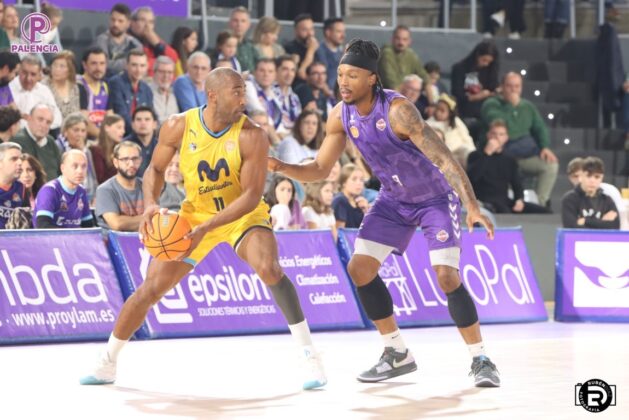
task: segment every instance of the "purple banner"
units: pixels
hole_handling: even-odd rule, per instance
[[[478,231],[471,234],[464,233],[462,239],[462,251],[460,267],[461,279],[475,302],[481,322],[517,322],[546,320],[547,316],[543,300],[529,260],[522,233],[520,229],[498,229],[493,240],[487,239],[484,231]],[[453,325],[448,311],[446,295],[439,288],[436,276],[430,264],[427,243],[419,229],[414,235],[406,252],[402,256],[390,255],[384,262],[379,273],[386,284],[393,298],[395,315],[400,326]],[[341,252],[345,252],[347,257],[351,256],[355,239],[357,235],[357,230],[342,230],[341,239],[343,240]]]
[[[112,330],[116,315],[122,306],[122,294],[99,229],[42,231],[2,231],[0,235],[0,343],[7,343],[107,338]]]
[[[558,230],[557,240],[556,285],[556,295],[555,318],[560,321],[584,321],[629,322],[629,232],[624,231],[576,230]]]
[[[227,244],[221,244],[203,260],[169,293],[149,312],[146,323],[147,328],[139,333],[151,337],[220,335],[252,332],[287,331],[285,319],[276,305],[269,290],[251,268],[239,258]],[[277,238],[279,247],[280,263],[288,277],[292,279],[295,285],[306,317],[313,330],[356,327],[364,327],[349,281],[340,262],[331,233],[327,231],[305,231],[301,232],[278,233]],[[114,248],[115,262],[122,277],[124,294],[130,293],[138,287],[144,279],[151,257],[138,240],[137,235],[112,233],[109,237]]]
[[[139,7],[147,6],[151,7],[157,16],[166,16],[187,17],[188,13],[188,0],[127,0],[121,3],[126,4],[132,11]],[[120,0],[101,0],[96,2],[92,2],[84,0],[53,0],[53,4],[63,9],[75,9],[104,12],[109,13],[111,9],[116,3],[120,3]]]

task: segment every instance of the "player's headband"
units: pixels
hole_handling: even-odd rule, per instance
[[[372,58],[365,55],[357,54],[353,54],[345,53],[341,59],[339,64],[346,64],[365,69],[374,73],[377,73],[378,65],[378,60]]]

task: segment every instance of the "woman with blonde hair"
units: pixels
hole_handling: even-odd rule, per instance
[[[110,115],[106,115],[101,125],[97,144],[90,147],[92,154],[94,163],[94,167],[97,178],[99,184],[104,182],[113,176],[115,176],[117,172],[112,160],[114,147],[123,140],[125,130],[124,119],[115,113]]]
[[[72,51],[64,50],[54,56],[50,66],[50,75],[43,83],[49,87],[53,94],[56,103],[64,119],[71,114],[87,108],[87,94],[84,88],[79,86],[76,81],[76,69],[74,61],[74,54]]]
[[[337,239],[336,221],[332,207],[332,203],[334,195],[333,183],[330,181],[322,181],[305,184],[305,190],[306,196],[302,209],[302,213],[309,229],[331,229],[335,240]]]
[[[275,18],[271,16],[264,16],[259,21],[254,31],[253,38],[253,43],[261,58],[270,58],[274,59],[285,54],[284,48],[277,42],[281,28],[279,21]]]

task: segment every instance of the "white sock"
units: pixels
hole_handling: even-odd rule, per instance
[[[406,352],[406,346],[402,337],[399,328],[395,331],[387,334],[382,334],[381,336],[384,342],[385,347],[392,347],[398,352]]]
[[[311,338],[310,330],[308,325],[307,320],[301,322],[293,325],[288,325],[292,336],[296,343],[303,349],[306,356],[314,352],[314,347]]]
[[[123,347],[129,340],[121,340],[117,338],[111,332],[107,345],[107,353],[111,362],[115,362],[119,353]]]
[[[481,342],[469,345],[468,344],[468,348],[472,357],[485,356],[486,356],[485,349],[483,342],[481,340]]]

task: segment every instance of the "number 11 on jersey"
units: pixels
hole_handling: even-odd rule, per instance
[[[222,197],[213,197],[214,205],[215,203],[216,211],[218,212],[224,209],[225,207],[224,201]]]

